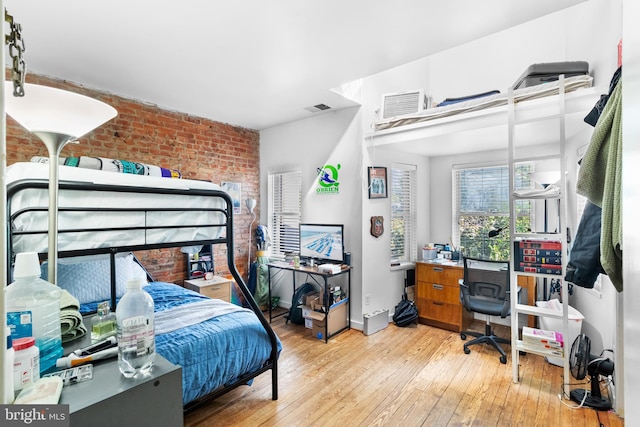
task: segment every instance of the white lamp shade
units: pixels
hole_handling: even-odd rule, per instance
[[[50,87],[33,84],[25,84],[23,97],[13,97],[13,82],[5,81],[5,107],[7,114],[32,133],[50,133],[67,135],[77,139],[108,121],[117,115],[117,111],[112,107],[102,102],[86,96]]]

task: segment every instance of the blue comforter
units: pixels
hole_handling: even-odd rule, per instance
[[[200,323],[160,335],[156,335],[156,352],[172,363],[182,366],[183,403],[186,404],[207,394],[221,386],[231,383],[241,375],[258,369],[270,358],[271,348],[268,336],[254,312],[242,310],[218,316]],[[143,288],[153,297],[156,313],[180,305],[204,300],[208,297],[173,284],[154,282]],[[278,355],[282,347],[281,343],[278,339]]]

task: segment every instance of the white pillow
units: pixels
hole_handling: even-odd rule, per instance
[[[111,292],[110,259],[108,255],[99,255],[84,257],[62,258],[58,260],[57,282],[58,286],[66,290],[78,300],[81,304],[111,300]],[[142,278],[146,280],[146,272],[134,259],[133,254],[116,254],[116,298],[120,297],[125,293],[127,280]],[[48,266],[46,262],[41,265],[42,278],[47,280],[48,274]]]

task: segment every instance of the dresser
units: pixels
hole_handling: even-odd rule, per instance
[[[467,330],[469,325],[473,320],[473,314],[465,310],[460,301],[459,280],[464,277],[464,269],[462,265],[445,265],[428,262],[416,262],[416,288],[415,299],[419,314],[419,322],[428,325],[459,332]],[[535,281],[533,277],[518,275],[518,285],[528,292],[520,296],[526,298],[529,302],[535,304]],[[535,326],[535,316],[529,316],[529,326]]]
[[[428,325],[459,332],[465,330],[473,319],[473,313],[467,312],[460,303],[459,279],[463,279],[463,267],[456,265],[444,265],[426,262],[416,262],[416,293],[415,297],[419,315],[419,322]]]
[[[231,302],[231,292],[232,281],[233,280],[218,276],[214,276],[210,279],[201,278],[195,279],[185,280],[183,285],[187,288],[204,295],[210,298],[219,299],[227,302]]]

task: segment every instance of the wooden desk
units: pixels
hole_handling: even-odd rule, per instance
[[[464,309],[460,302],[459,279],[464,278],[464,268],[462,263],[453,264],[444,264],[429,262],[416,262],[416,304],[418,308],[420,323],[426,324],[458,332],[465,331],[473,320],[473,314]],[[518,285],[527,290],[528,305],[535,305],[535,279],[530,276],[518,276]],[[535,316],[529,316],[528,322],[530,326],[535,325]]]
[[[285,262],[268,263],[268,301],[271,301],[272,275],[272,270],[292,271],[292,295],[295,294],[296,284],[296,273],[303,273],[321,278],[323,282],[324,301],[327,301],[329,296],[329,288],[328,283],[329,279],[347,274],[347,297],[350,299],[346,301],[347,307],[347,320],[346,327],[336,332],[331,336],[336,335],[346,329],[350,329],[350,309],[351,267],[343,265],[341,270],[336,273],[331,273],[319,271],[317,266],[312,267],[306,266],[302,266],[296,267]],[[273,316],[271,304],[269,304],[269,322],[280,316],[289,314],[286,312]],[[328,333],[328,322],[325,322],[325,343],[330,337]]]

